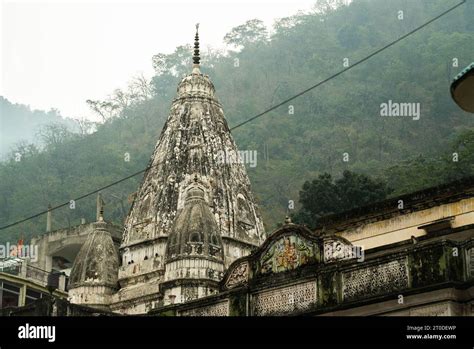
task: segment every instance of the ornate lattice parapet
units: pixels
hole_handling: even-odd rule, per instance
[[[374,296],[382,294],[389,294],[395,291],[406,289],[408,286],[408,277],[406,259],[400,259],[380,264],[376,264],[369,266],[348,271],[342,273],[342,289],[343,301],[347,301]]]
[[[224,316],[229,316],[229,304],[228,300],[223,300],[225,301],[220,301],[216,303],[208,305],[180,311],[178,313],[179,316],[209,316],[213,317]]]
[[[301,312],[309,309],[317,303],[317,293],[316,280],[311,281],[258,292],[252,295],[252,314],[256,316],[279,315]]]
[[[348,258],[342,254],[328,254],[324,246],[334,242],[331,237],[312,235],[303,227],[295,225],[286,225],[274,233],[259,250],[246,257],[236,260],[230,267],[220,285],[220,294],[192,302],[193,312],[190,304],[175,309],[183,309],[181,315],[207,314],[209,304],[219,305],[225,297],[228,302],[228,316],[256,316],[318,314],[336,314],[340,311],[347,315],[349,308],[356,308],[357,315],[366,310],[368,315],[384,311],[371,305],[388,301],[392,310],[401,314],[419,315],[433,313],[445,314],[443,310],[427,307],[429,302],[424,293],[436,292],[452,287],[464,290],[472,286],[472,279],[474,271],[474,240],[461,241],[438,239],[425,241],[421,240],[394,245],[385,251],[380,249],[368,251],[364,260]],[[418,293],[422,294],[420,303],[398,303],[399,297],[415,297]],[[465,310],[454,310],[449,315],[460,314]],[[334,247],[337,251],[340,243],[336,238]],[[310,246],[309,251],[301,246]],[[305,254],[303,259],[299,253]]]

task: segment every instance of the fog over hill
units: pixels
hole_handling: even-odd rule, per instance
[[[39,146],[44,145],[44,140],[42,136],[42,127],[53,124],[58,125],[62,125],[71,132],[79,132],[79,127],[75,120],[63,117],[58,110],[52,109],[50,111],[32,110],[29,106],[12,102],[0,95],[0,160],[4,160],[8,153],[12,152],[19,146],[33,143]]]

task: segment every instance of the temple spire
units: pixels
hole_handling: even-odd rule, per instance
[[[201,74],[200,73],[199,68],[200,64],[200,60],[199,41],[199,35],[198,31],[199,27],[199,23],[197,23],[196,26],[196,30],[194,46],[193,65],[193,73]]]

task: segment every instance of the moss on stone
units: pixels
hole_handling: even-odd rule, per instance
[[[229,299],[229,315],[232,316],[244,316],[248,315],[247,312],[247,295],[246,293],[242,293],[238,293],[230,296]]]

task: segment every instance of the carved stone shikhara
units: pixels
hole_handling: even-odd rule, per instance
[[[192,72],[180,82],[167,119],[152,155],[146,172],[134,199],[125,223],[122,241],[120,246],[121,264],[108,272],[118,284],[118,290],[107,305],[114,311],[125,313],[144,313],[155,306],[187,302],[217,293],[225,270],[235,259],[247,255],[265,240],[265,232],[258,208],[251,191],[249,178],[225,119],[223,109],[216,96],[214,86],[209,77],[200,72],[199,37],[196,31]],[[81,303],[80,295],[74,299]]]
[[[238,151],[225,119],[222,107],[217,99],[214,86],[207,75],[201,74],[197,55],[192,73],[184,78],[180,83],[168,117],[149,163],[149,169],[145,174],[126,221],[121,247],[122,263],[119,273],[119,282],[122,289],[145,287],[148,280],[157,279],[164,304],[179,303],[214,294],[225,270],[235,259],[247,255],[265,239],[264,227],[252,194],[244,163],[226,160],[238,158]],[[198,47],[194,54],[199,55]]]
[[[265,236],[260,216],[250,189],[250,184],[244,165],[240,163],[228,163],[220,161],[219,154],[233,154],[237,157],[237,149],[225,120],[222,108],[215,96],[214,86],[207,76],[200,74],[191,74],[182,80],[178,87],[178,95],[172,105],[170,113],[150,161],[150,169],[146,173],[126,222],[122,248],[134,246],[138,243],[153,240],[169,234],[177,214],[184,206],[186,192],[196,177],[205,193],[205,200],[209,207],[223,236],[237,240],[244,244],[256,246],[262,242]]]

